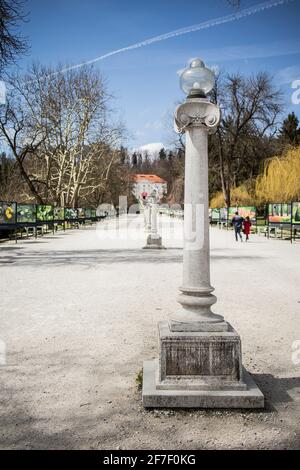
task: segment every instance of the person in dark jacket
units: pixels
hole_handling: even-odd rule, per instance
[[[231,221],[234,228],[235,234],[235,238],[237,242],[239,237],[241,242],[243,241],[242,234],[242,230],[243,226],[244,218],[238,214],[238,212],[237,211]]]

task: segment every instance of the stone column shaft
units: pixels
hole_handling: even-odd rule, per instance
[[[152,203],[151,206],[151,234],[156,235],[158,231],[157,226],[157,207],[155,203]]]
[[[207,149],[207,132],[205,129],[192,127],[186,131],[186,150],[185,173],[185,192],[184,199],[185,203],[184,214],[184,241],[183,264],[183,284],[182,289],[187,288],[193,288],[207,291],[208,294],[213,290],[210,285],[209,244],[209,230],[207,212],[208,214],[208,172]]]
[[[145,228],[145,232],[150,232],[151,230],[151,209],[149,204],[147,203],[144,207],[144,218]]]

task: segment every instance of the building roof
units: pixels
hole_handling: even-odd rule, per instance
[[[134,175],[133,176],[133,180],[138,183],[139,182],[146,181],[150,183],[167,183],[166,180],[165,180],[160,177],[156,175],[150,174],[136,174]]]

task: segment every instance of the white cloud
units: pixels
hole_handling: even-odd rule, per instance
[[[147,129],[151,129],[156,130],[162,129],[163,126],[161,121],[160,120],[156,120],[154,121],[150,121],[145,124],[145,128]]]
[[[133,151],[140,152],[142,152],[141,153],[146,151],[152,156],[153,156],[158,153],[161,148],[165,146],[164,145],[162,142],[156,142],[152,143],[149,143],[134,149],[133,150]]]
[[[300,66],[296,65],[292,66],[291,66],[281,69],[276,73],[274,78],[276,82],[280,85],[285,85],[289,84],[291,85],[294,80],[300,79]]]
[[[140,130],[136,130],[134,133],[134,137],[137,138],[144,137],[146,135],[145,131]]]

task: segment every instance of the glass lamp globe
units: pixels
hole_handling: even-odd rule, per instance
[[[180,80],[180,84],[182,91],[191,97],[205,97],[213,88],[215,84],[215,77],[214,72],[207,68],[202,60],[197,58],[191,61],[188,67],[181,73]]]

